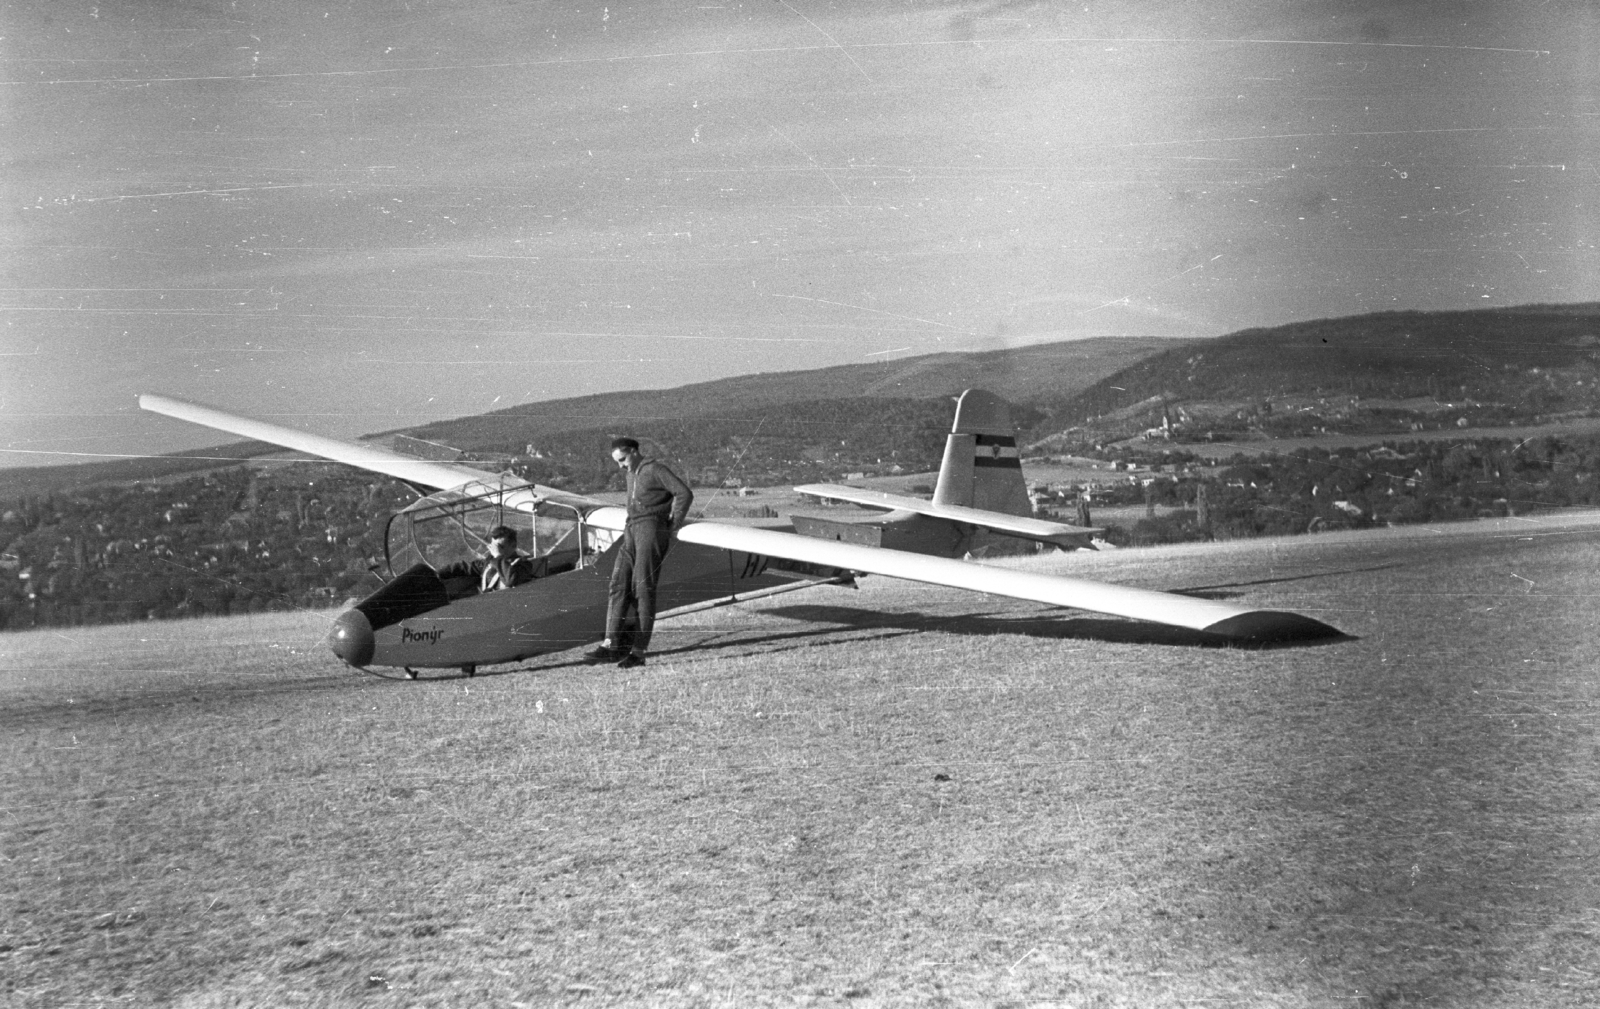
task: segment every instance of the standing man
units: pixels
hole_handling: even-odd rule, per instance
[[[627,474],[627,518],[623,539],[609,583],[607,627],[605,641],[585,655],[593,662],[616,661],[621,669],[642,666],[652,633],[656,607],[655,593],[661,564],[671,545],[673,534],[682,524],[693,501],[692,489],[663,463],[642,457],[637,440],[622,436],[611,443],[612,458]],[[626,650],[620,646],[623,627],[630,616],[636,616],[638,626]]]

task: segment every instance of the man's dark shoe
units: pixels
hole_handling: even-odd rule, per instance
[[[585,660],[591,663],[608,663],[615,662],[629,654],[622,650],[604,644],[584,653]]]
[[[618,668],[625,669],[639,667],[646,665],[646,660],[644,656],[636,653],[630,653],[617,664]]]

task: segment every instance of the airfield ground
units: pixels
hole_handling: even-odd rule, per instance
[[[1301,611],[1354,635],[1331,645],[1262,651],[1208,648],[1151,626],[880,579],[695,614],[662,624],[659,656],[641,671],[583,667],[572,652],[466,678],[387,680],[339,667],[321,644],[326,612],[34,632],[0,638],[0,1003],[19,1006],[1025,1005],[1030,1006],[1591,1006],[1600,1001],[1599,514],[1577,513],[1497,522],[1049,557],[1009,562]]]

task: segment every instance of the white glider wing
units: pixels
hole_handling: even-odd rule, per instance
[[[701,522],[684,525],[677,537],[688,542],[1040,602],[1186,628],[1231,641],[1257,644],[1336,637],[1342,632],[1311,618],[1289,612],[1245,609],[1216,601],[1039,573],[1025,572],[957,560],[814,538],[778,531]]]
[[[840,485],[824,484],[808,484],[793,488],[800,493],[873,507],[914,512],[923,515],[977,526],[1006,534],[1043,542],[1083,544],[1090,535],[1105,531],[1099,528],[1082,527],[961,506],[936,504],[928,500]]]
[[[144,394],[139,397],[139,404],[143,409],[248,438],[270,443],[393,477],[419,487],[434,489],[452,488],[473,481],[494,485],[500,482],[499,475],[466,466],[418,459],[382,449],[350,443],[228,413],[209,407],[159,395]]]

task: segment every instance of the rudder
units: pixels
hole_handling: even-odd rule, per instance
[[[1014,428],[1007,402],[986,390],[968,389],[959,398],[952,432],[948,437],[933,500],[935,504],[963,506],[1012,515],[1031,516],[1032,510],[1022,473]]]

